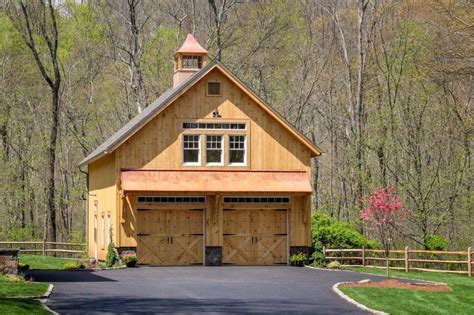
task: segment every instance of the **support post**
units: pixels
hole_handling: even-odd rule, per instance
[[[366,247],[362,246],[362,264],[365,268],[366,261],[365,263],[365,248]]]
[[[468,270],[468,276],[471,277],[472,275],[472,249],[470,246],[467,250],[467,254],[468,260],[467,258]]]
[[[43,239],[42,248],[42,255],[45,256],[46,246],[46,239]]]
[[[407,245],[405,248],[405,255],[404,259],[405,265],[405,272],[408,272],[409,270],[409,248]]]
[[[326,262],[326,248],[324,245],[322,251],[324,259]]]

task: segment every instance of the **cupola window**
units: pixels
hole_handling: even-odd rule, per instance
[[[198,69],[202,68],[202,57],[200,56],[183,56],[182,59],[182,68],[185,69]]]

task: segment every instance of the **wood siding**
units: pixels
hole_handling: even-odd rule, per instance
[[[117,161],[116,166],[117,170],[124,169],[146,168],[151,169],[229,169],[274,170],[310,170],[310,150],[300,142],[295,140],[294,135],[273,118],[217,69],[214,69],[161,113],[130,138],[116,150]],[[181,134],[184,132],[181,127],[181,123],[185,120],[193,120],[195,119],[211,119],[216,122],[237,120],[247,123],[248,159],[247,166],[222,167],[218,166],[182,166]],[[221,81],[221,96],[206,96],[207,81]],[[212,118],[212,112],[217,109],[222,117],[218,119]],[[204,131],[193,132],[189,132],[204,134]],[[221,131],[212,131],[220,133],[228,133]]]
[[[102,260],[105,259],[107,248],[107,215],[110,214],[111,225],[112,229],[112,235],[115,243],[117,243],[116,233],[118,224],[117,215],[117,195],[115,171],[115,154],[112,153],[90,164],[88,168],[89,175],[88,192],[88,222],[87,226],[88,230],[87,249],[89,256],[94,257],[94,216],[97,215],[97,249],[98,259]],[[102,214],[104,214],[105,235],[102,235],[101,222],[102,218]],[[104,247],[100,246],[102,237],[106,238]],[[95,203],[97,206],[97,213],[94,213]]]
[[[127,193],[120,195],[120,173],[122,169],[215,170],[280,170],[305,171],[310,181],[311,151],[300,141],[295,139],[295,135],[277,121],[266,111],[217,68],[205,76],[164,110],[118,147],[114,152],[103,157],[89,165],[88,254],[93,257],[94,201],[98,201],[98,256],[101,260],[105,258],[106,249],[102,250],[100,244],[100,213],[110,211],[115,244],[119,247],[137,247],[137,212],[136,197],[141,193]],[[247,134],[247,165],[241,166],[182,166],[182,137],[182,133],[207,134]],[[310,197],[300,195],[291,195],[292,202],[288,209],[288,242],[290,246],[311,246],[310,229]],[[208,194],[204,215],[205,234],[204,239],[205,246],[223,246],[223,196],[200,191],[199,195]],[[225,131],[183,130],[182,125],[183,121],[206,120],[216,122],[244,122],[247,126],[246,130]],[[208,81],[221,82],[221,96],[206,96]],[[228,142],[224,140],[224,162],[228,159]],[[217,109],[222,118],[212,118],[212,114]],[[202,138],[201,153],[206,148]]]

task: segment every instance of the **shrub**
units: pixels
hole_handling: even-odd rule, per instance
[[[78,267],[81,271],[82,270],[86,269],[86,266],[85,265],[81,263],[81,265],[80,263]]]
[[[123,260],[124,264],[128,267],[135,267],[137,263],[137,257],[135,256],[127,256],[123,258]]]
[[[319,251],[315,251],[314,253],[313,251],[312,257],[313,261],[312,265],[316,267],[320,267],[324,266],[325,261],[323,253]]]
[[[18,275],[8,274],[7,273],[6,278],[8,282],[13,282],[17,283],[18,282],[24,282],[25,280],[22,276]]]
[[[446,240],[442,237],[438,235],[434,234],[430,235],[427,235],[424,239],[424,246],[426,250],[447,250],[448,248],[448,244]]]
[[[307,258],[306,254],[299,252],[301,253],[294,254],[289,257],[290,264],[293,266],[297,266],[300,267],[304,266],[305,261],[306,263]]]
[[[110,241],[108,246],[106,258],[105,263],[107,265],[105,266],[110,268],[110,267],[114,266],[117,261],[118,263],[118,259],[114,244],[112,241]]]
[[[19,262],[18,264],[18,268],[21,270],[25,270],[23,271],[29,270],[30,267],[29,264],[25,264],[25,263]]]
[[[315,211],[312,216],[312,252],[317,251],[322,252],[323,245],[329,248],[362,248],[360,247],[372,248],[377,247],[377,243],[373,241],[368,240],[352,226],[347,223],[340,222],[335,219],[330,217],[320,211]]]
[[[77,265],[74,263],[65,263],[63,268],[66,270],[75,270],[77,269]]]
[[[329,263],[325,266],[329,269],[341,269],[341,264],[337,261],[333,261]]]

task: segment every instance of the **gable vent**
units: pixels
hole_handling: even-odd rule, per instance
[[[221,90],[220,82],[208,82],[208,95],[220,95],[221,93],[220,88]]]

